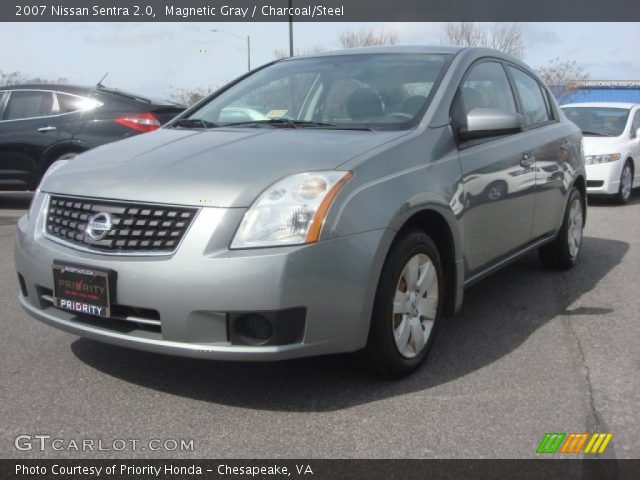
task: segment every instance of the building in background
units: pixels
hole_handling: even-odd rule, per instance
[[[575,82],[570,88],[563,86],[552,86],[550,87],[560,104],[587,102],[611,102],[640,103],[640,80],[636,81],[632,80],[588,80]]]

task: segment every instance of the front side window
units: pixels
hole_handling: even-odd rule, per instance
[[[616,137],[623,134],[630,113],[630,109],[624,108],[596,107],[584,106],[582,107],[563,107],[563,110],[568,119],[577,125],[585,136],[593,136]]]
[[[256,72],[216,97],[191,114],[188,118],[195,120],[203,120],[219,126],[237,123],[257,122],[268,123],[295,121],[301,124],[314,122],[316,127],[339,128],[404,129],[415,123],[426,109],[449,62],[450,55],[428,54],[364,54],[358,55],[323,56],[282,61]]]
[[[493,108],[505,111],[516,113],[516,106],[511,88],[504,69],[500,63],[494,62],[483,62],[473,66],[468,73],[460,89],[460,96],[463,106],[465,115],[475,108]]]
[[[523,123],[525,127],[529,127],[539,125],[550,121],[550,116],[541,86],[536,79],[518,68],[510,67],[509,68],[514,81],[516,90],[520,99],[522,106],[522,112],[524,119]]]
[[[25,91],[14,90],[11,93],[4,112],[3,120],[13,120],[47,116],[53,114],[53,95],[51,92]]]

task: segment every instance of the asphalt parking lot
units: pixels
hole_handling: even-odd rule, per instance
[[[19,308],[13,258],[15,222],[29,205],[29,194],[0,194],[0,319],[3,333],[0,345],[0,456],[4,458],[73,457],[217,458],[224,457],[358,458],[433,457],[531,457],[545,432],[612,432],[613,438],[604,457],[640,458],[640,380],[640,191],[635,191],[630,205],[621,207],[604,202],[591,203],[580,264],[567,274],[543,271],[535,253],[468,290],[462,312],[443,325],[426,365],[412,377],[388,383],[364,374],[349,355],[266,364],[200,361],[132,351],[79,338],[36,322]],[[14,447],[15,436],[44,434],[65,439],[142,439],[194,439],[193,451],[109,451],[81,453],[74,450],[20,451]]]

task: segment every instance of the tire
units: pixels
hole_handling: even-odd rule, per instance
[[[583,229],[584,225],[584,201],[578,189],[574,186],[570,193],[564,215],[563,223],[554,241],[540,248],[539,253],[540,258],[544,266],[553,270],[567,270],[573,267],[576,263],[581,250]]]
[[[614,200],[619,204],[627,204],[631,196],[631,192],[633,188],[633,167],[630,161],[628,159],[622,169],[620,180],[620,184],[618,193],[614,196]]]
[[[381,376],[389,378],[397,378],[405,376],[416,370],[424,361],[433,343],[441,315],[444,295],[444,285],[442,265],[437,248],[429,236],[417,229],[410,229],[394,243],[383,267],[376,294],[367,344],[364,350],[360,352],[362,361],[368,369]],[[394,313],[394,308],[405,313]]]

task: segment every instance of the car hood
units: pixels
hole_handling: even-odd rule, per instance
[[[610,137],[584,136],[583,138],[584,151],[585,155],[595,155],[617,153],[625,154],[622,150],[626,148],[626,141],[621,137]]]
[[[371,131],[279,128],[262,127],[258,128],[234,128],[203,130],[162,129],[100,147],[80,155],[48,176],[41,187],[41,191],[67,195],[172,204],[224,207],[248,207],[266,187],[286,176],[306,171],[331,169],[406,133],[399,131]]]

